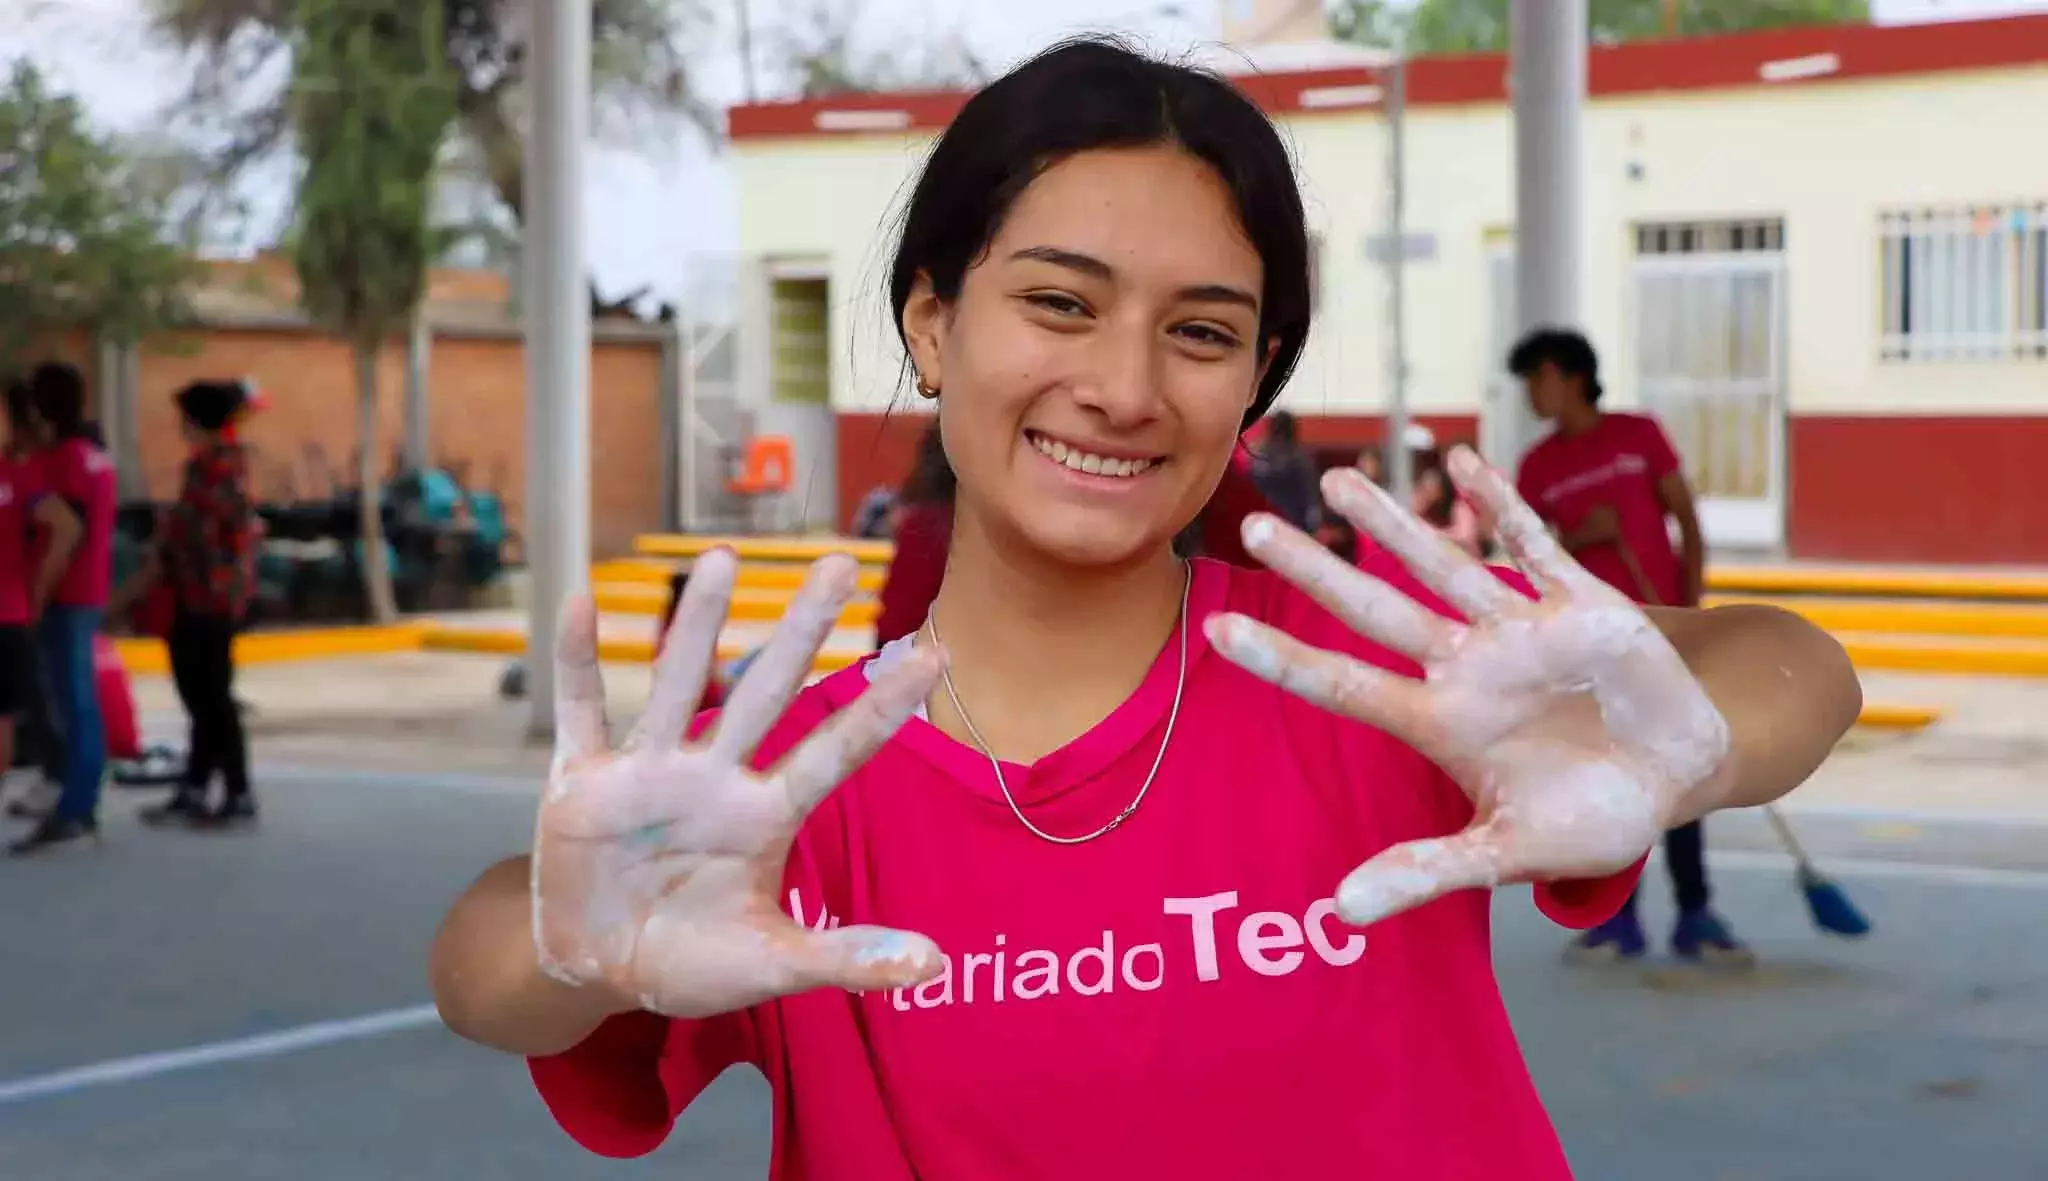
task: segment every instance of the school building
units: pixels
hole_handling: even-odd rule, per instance
[[[1663,420],[1690,465],[1712,544],[1814,559],[1944,563],[2048,562],[2048,153],[2037,150],[2048,99],[2048,15],[1930,25],[1807,29],[1593,49],[1585,121],[1583,327],[1601,350],[1612,405],[1648,408]],[[738,408],[756,430],[793,439],[799,476],[790,511],[814,525],[842,525],[867,489],[901,479],[923,422],[905,381],[883,291],[894,223],[924,154],[965,98],[959,93],[904,93],[742,107],[729,116],[741,214],[735,371],[724,386],[698,385],[698,422]],[[1405,153],[1407,226],[1425,248],[1405,274],[1411,407],[1439,435],[1512,456],[1522,444],[1506,412],[1521,392],[1499,372],[1511,330],[1514,185],[1506,59],[1490,55],[1418,60],[1409,71]],[[1383,230],[1388,184],[1380,76],[1353,65],[1241,78],[1241,83],[1280,120],[1297,153],[1318,248],[1319,324],[1285,405],[1301,415],[1310,441],[1363,444],[1378,439],[1388,389],[1385,278],[1366,243]]]

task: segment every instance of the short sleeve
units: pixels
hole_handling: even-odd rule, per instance
[[[1670,439],[1656,419],[1648,416],[1642,416],[1637,419],[1641,452],[1648,465],[1648,473],[1653,480],[1661,480],[1668,475],[1681,470],[1681,461]]]
[[[560,1127],[581,1146],[600,1156],[621,1159],[645,1156],[663,1144],[681,1111],[729,1067],[758,1060],[755,1012],[748,1010],[702,1020],[673,1020],[649,1013],[626,1014],[609,1019],[579,1045],[559,1055],[529,1059],[529,1071],[540,1096]]]
[[[646,1156],[665,1142],[681,1112],[720,1075],[735,1065],[753,1065],[775,1082],[774,1064],[780,1061],[785,1040],[781,1003],[772,1001],[746,1009],[697,1020],[672,1019],[643,1011],[611,1018],[577,1046],[561,1054],[527,1060],[534,1086],[560,1127],[582,1147],[598,1155],[619,1159]],[[831,847],[836,817],[829,799],[805,824],[791,852],[785,888],[799,883],[828,896],[835,893],[824,884],[835,876],[836,864],[820,852]],[[756,751],[754,766],[770,767],[830,713],[823,685],[814,685],[803,691]],[[716,721],[717,711],[708,709],[694,717],[688,734],[697,739]]]

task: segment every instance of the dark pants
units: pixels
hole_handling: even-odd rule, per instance
[[[61,784],[64,764],[63,740],[53,712],[53,696],[45,670],[36,628],[27,627],[22,630],[24,638],[14,658],[20,662],[12,675],[16,676],[18,693],[13,767],[37,769],[51,786]]]
[[[228,800],[245,797],[249,794],[248,745],[240,711],[234,696],[233,638],[236,628],[227,618],[180,612],[174,619],[166,640],[174,683],[190,721],[190,745],[180,791],[195,794],[203,793],[216,773],[222,776]]]
[[[1696,821],[1667,832],[1664,842],[1667,866],[1672,883],[1677,907],[1682,912],[1704,910],[1710,903],[1710,892],[1704,862],[1703,822]],[[1633,907],[1636,898],[1632,895],[1628,904]]]
[[[63,733],[62,790],[55,813],[61,818],[80,822],[96,816],[106,758],[105,734],[97,692],[94,645],[102,614],[98,608],[53,605],[46,608],[38,630],[43,667],[51,695],[52,712]]]

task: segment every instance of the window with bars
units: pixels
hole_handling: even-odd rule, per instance
[[[2024,203],[1887,211],[1880,216],[1881,357],[1888,361],[2048,360],[2048,200]]]
[[[1641,223],[1635,227],[1637,255],[1676,255],[1722,253],[1769,253],[1782,251],[1784,247],[1784,224],[1781,218],[1751,218],[1727,220]]]

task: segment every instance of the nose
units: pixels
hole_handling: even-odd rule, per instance
[[[1165,357],[1150,326],[1121,325],[1096,331],[1082,369],[1077,373],[1071,387],[1077,403],[1101,418],[1105,426],[1118,430],[1134,429],[1155,420],[1162,413]]]

